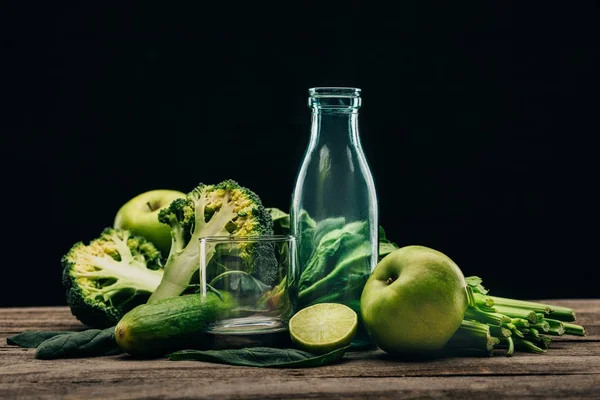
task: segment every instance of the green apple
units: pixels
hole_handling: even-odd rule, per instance
[[[169,226],[158,221],[158,215],[161,209],[169,206],[173,200],[185,197],[185,193],[179,191],[167,189],[155,189],[139,194],[122,205],[115,217],[113,226],[116,228],[126,229],[144,237],[155,245],[166,256],[170,250],[171,242],[171,235]]]
[[[459,267],[446,255],[436,250],[423,246],[411,245],[394,250],[379,262],[368,279],[362,292],[360,304],[362,317],[369,334],[378,347],[392,355],[429,356],[439,351],[448,341],[458,329],[463,319],[468,303],[465,278]]]

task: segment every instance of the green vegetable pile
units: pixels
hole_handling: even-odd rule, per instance
[[[492,355],[497,351],[502,351],[508,356],[513,355],[515,350],[534,353],[543,353],[549,348],[553,337],[566,335],[585,336],[584,327],[575,324],[575,311],[569,308],[487,295],[490,291],[482,285],[482,279],[476,276],[466,277],[469,304],[460,327],[448,343],[445,350],[454,355]],[[369,250],[362,247],[359,237],[364,237],[363,226],[359,224],[344,224],[343,220],[334,218],[325,220],[316,225],[306,214],[300,216],[301,223],[306,224],[304,231],[317,237],[315,241],[318,245],[312,255],[302,255],[303,249],[299,249],[300,258],[305,257],[309,260],[300,278],[298,299],[302,307],[323,302],[335,302],[344,303],[359,312],[360,306],[359,301],[362,288],[368,277],[359,272],[365,270],[363,265],[369,254]],[[275,208],[267,208],[273,217],[276,232],[288,234],[290,225],[289,214]],[[388,239],[380,226],[379,260],[400,247]]]
[[[74,332],[28,331],[7,339],[8,344],[36,349],[35,358],[47,359],[105,356],[125,353],[138,358],[168,357],[173,360],[195,360],[264,367],[313,367],[336,362],[342,358],[348,347],[318,355],[293,348],[258,347],[220,350],[211,349],[212,340],[205,335],[212,323],[236,309],[229,293],[233,286],[240,290],[259,288],[259,296],[271,289],[279,267],[274,248],[261,241],[227,248],[227,258],[238,257],[247,269],[243,271],[227,271],[209,261],[207,274],[210,292],[203,298],[199,293],[199,238],[210,236],[249,236],[273,234],[273,220],[255,193],[231,180],[213,185],[200,184],[184,197],[173,201],[159,212],[157,219],[171,229],[171,243],[169,255],[163,260],[157,247],[143,237],[125,229],[107,227],[98,238],[87,243],[77,242],[62,259],[63,279],[67,302],[74,316],[90,329]],[[209,260],[221,251],[217,245],[208,245]]]
[[[227,180],[215,185],[198,184],[185,198],[177,199],[159,213],[158,220],[171,228],[172,245],[166,261],[162,260],[160,252],[150,241],[125,229],[106,228],[99,237],[86,244],[78,241],[62,259],[64,284],[67,302],[74,316],[87,326],[93,328],[103,328],[114,326],[127,312],[144,303],[196,292],[198,287],[199,238],[205,236],[230,236],[268,235],[273,233],[273,224],[270,215],[255,193],[231,180]],[[258,262],[262,269],[243,271],[248,275],[267,281],[271,280],[277,269],[274,251],[261,243],[240,246],[236,257],[240,257],[250,269]]]
[[[62,257],[62,275],[67,301],[73,315],[90,329],[76,332],[35,331],[22,333],[8,339],[9,344],[36,349],[35,357],[41,359],[105,356],[125,353],[137,357],[167,357],[172,360],[194,360],[235,365],[269,367],[314,367],[337,362],[356,344],[318,355],[293,348],[258,347],[214,350],[207,336],[208,327],[233,309],[232,298],[224,289],[252,287],[262,304],[272,309],[285,306],[284,289],[297,288],[293,296],[299,308],[321,303],[339,303],[347,305],[360,315],[360,297],[369,275],[370,245],[366,239],[367,222],[347,222],[342,218],[330,218],[317,223],[306,213],[299,216],[307,242],[316,244],[315,248],[297,248],[298,259],[306,266],[299,276],[288,276],[278,285],[273,287],[278,269],[278,256],[272,248],[259,242],[240,246],[227,256],[241,259],[248,270],[231,271],[214,268],[207,272],[210,293],[203,298],[199,293],[198,267],[199,253],[198,239],[207,236],[241,236],[290,234],[290,214],[276,208],[265,208],[255,193],[231,180],[212,185],[200,184],[184,197],[174,200],[158,214],[158,220],[171,229],[171,250],[165,260],[155,245],[143,237],[125,229],[107,228],[95,239],[88,243],[78,242]],[[565,307],[493,296],[478,276],[466,277],[469,302],[461,325],[443,349],[447,354],[491,356],[499,351],[509,356],[518,351],[540,353],[546,352],[555,337],[566,335],[585,336],[585,328],[575,323],[575,311]],[[380,226],[378,261],[400,247],[386,238],[384,230]],[[220,252],[219,247],[209,247],[209,258]]]

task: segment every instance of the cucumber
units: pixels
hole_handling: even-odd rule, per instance
[[[160,357],[174,351],[192,348],[203,348],[207,343],[205,335],[211,324],[218,319],[227,318],[232,307],[232,301],[230,296],[221,298],[210,291],[204,299],[198,294],[191,294],[170,298],[163,299],[155,302],[139,305],[125,314],[115,327],[115,340],[122,351],[136,357],[148,358],[153,357]]]

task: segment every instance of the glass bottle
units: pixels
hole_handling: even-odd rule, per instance
[[[360,297],[364,284],[378,262],[378,204],[373,178],[361,145],[359,134],[358,113],[361,104],[360,89],[340,87],[317,87],[309,89],[308,105],[312,111],[311,133],[309,142],[299,169],[292,197],[291,211],[291,233],[296,237],[297,271],[295,278],[295,300],[297,309],[324,302],[342,303],[354,309],[359,316],[359,327],[354,344],[369,344],[368,337],[360,321]]]

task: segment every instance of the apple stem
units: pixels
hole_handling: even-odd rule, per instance
[[[154,211],[152,207],[150,202],[147,202],[147,206],[149,207],[150,211]]]
[[[387,285],[389,285],[393,283],[395,279],[394,279],[390,277],[390,278],[387,279],[386,284]]]

